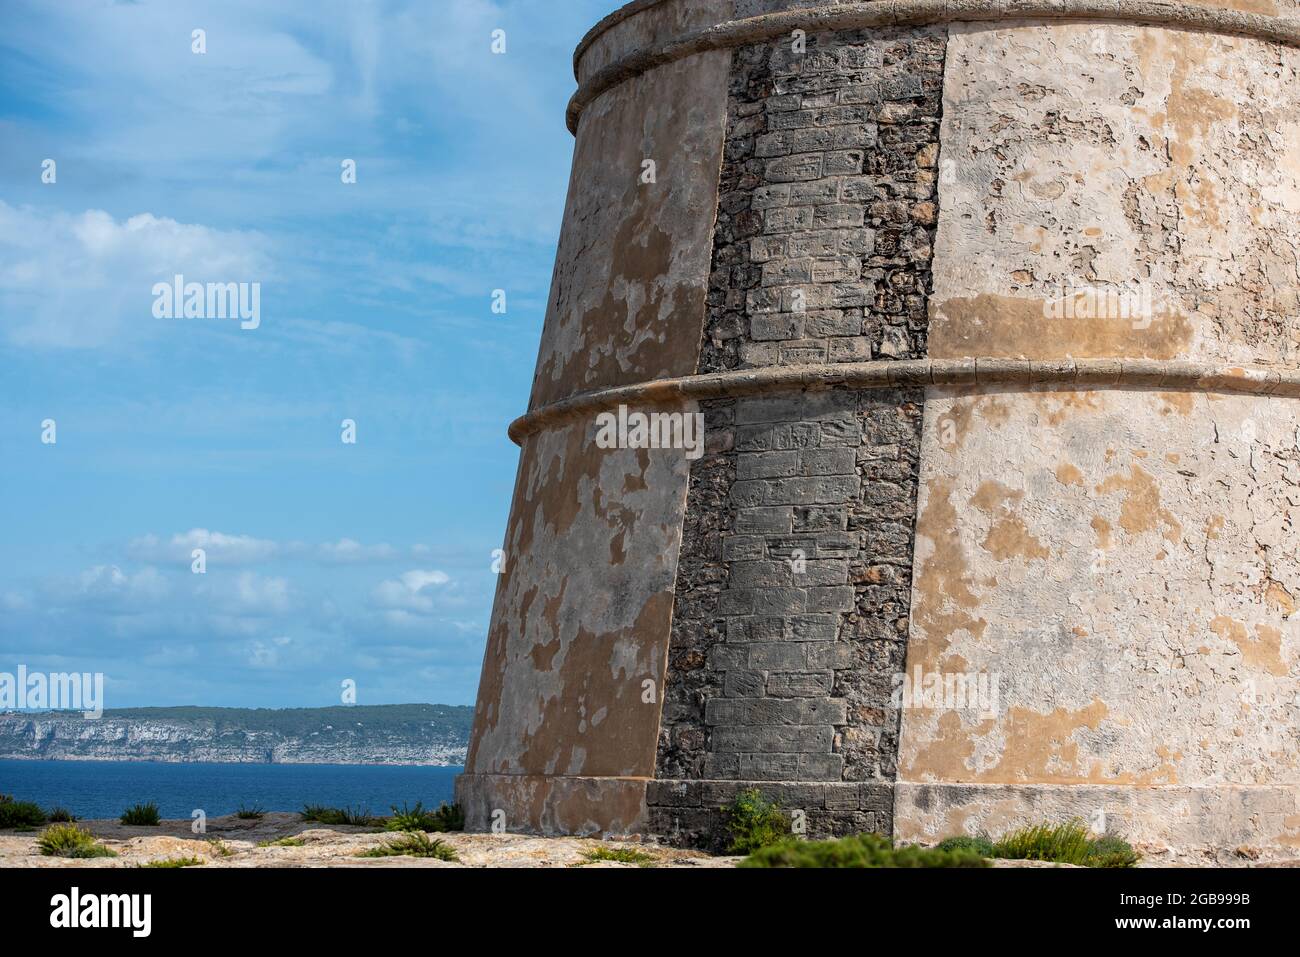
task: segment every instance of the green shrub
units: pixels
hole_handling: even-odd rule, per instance
[[[224,859],[233,856],[234,852],[225,842],[217,838],[209,838],[208,843],[214,852]]]
[[[262,841],[257,844],[258,848],[273,847],[296,847],[305,845],[305,840],[298,837],[284,837],[279,839]]]
[[[1117,835],[1107,834],[1094,840],[1088,866],[1099,868],[1120,868],[1133,867],[1140,861],[1141,857],[1126,840]]]
[[[1132,867],[1140,858],[1124,838],[1114,835],[1093,837],[1081,821],[1075,819],[1058,825],[1036,825],[1019,829],[1004,836],[994,843],[991,856],[998,858],[1045,861],[1091,867]]]
[[[360,852],[356,856],[374,858],[397,856],[409,856],[425,858],[432,858],[445,861],[459,861],[458,856],[454,848],[441,839],[430,839],[423,831],[403,832],[400,837],[389,839],[378,847]]]
[[[265,813],[260,807],[256,806],[248,808],[241,804],[235,813],[237,819],[261,819]]]
[[[409,831],[442,832],[463,830],[464,818],[458,805],[443,804],[435,811],[426,811],[420,801],[412,808],[404,804],[400,811],[395,806],[391,808],[393,813],[386,823],[386,829],[390,831]]]
[[[53,823],[73,823],[77,821],[77,817],[73,815],[66,808],[59,807],[51,810],[48,814],[49,821]]]
[[[946,851],[972,851],[984,857],[993,857],[994,844],[986,835],[973,836],[961,835],[947,838],[940,842],[936,849]]]
[[[739,863],[738,867],[771,868],[913,868],[988,867],[988,862],[976,852],[967,849],[945,850],[926,848],[911,845],[895,848],[887,838],[874,834],[860,834],[836,840],[820,841],[788,840],[756,850]]]
[[[120,819],[120,824],[132,826],[156,826],[160,824],[160,815],[157,803],[151,802],[146,804],[137,804],[124,811]]]
[[[338,808],[333,808],[317,805],[307,805],[301,813],[302,821],[331,825],[372,826],[382,823],[381,819],[375,818],[368,809]]]
[[[77,826],[68,824],[57,824],[51,826],[44,831],[38,839],[37,846],[44,856],[62,856],[64,852],[83,845],[96,843],[92,834]]]
[[[434,812],[424,810],[422,803],[417,801],[414,807],[410,808],[404,803],[401,811],[395,806],[391,807],[392,815],[386,822],[386,830],[393,831],[421,831],[425,832],[437,830]]]
[[[28,828],[40,826],[46,823],[46,814],[36,803],[24,801],[16,801],[9,795],[0,794],[0,829],[11,828]]]
[[[459,804],[454,803],[448,804],[443,802],[433,814],[438,825],[434,830],[442,832],[459,832],[464,830],[465,819],[463,811]]]
[[[731,805],[724,808],[727,830],[730,840],[727,851],[733,854],[748,854],[759,849],[785,840],[791,834],[791,826],[777,803],[765,800],[758,789],[749,789],[739,793]]]
[[[657,862],[654,856],[632,848],[613,848],[602,846],[584,852],[585,863],[591,863],[609,861],[621,863],[634,864],[644,867],[653,865]]]
[[[177,858],[152,860],[135,866],[142,868],[180,868],[205,865],[205,861],[196,857],[182,857]]]
[[[42,855],[75,858],[116,857],[116,853],[98,842],[91,833],[72,823],[58,823],[50,826],[41,834],[37,841],[37,846]]]

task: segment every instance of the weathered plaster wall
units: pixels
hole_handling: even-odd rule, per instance
[[[633,78],[601,95],[583,115],[577,136],[572,175],[532,395],[532,408],[577,392],[695,371],[702,325],[725,115],[725,91],[730,52],[715,51],[675,62]],[[640,182],[644,159],[656,162],[656,183]]]
[[[660,705],[658,695],[643,703],[643,682],[662,683],[688,467],[682,450],[602,450],[595,445],[596,421],[584,418],[537,432],[524,443],[504,549],[505,561],[490,629],[467,768],[456,787],[470,827],[484,828],[499,809],[509,830],[568,832],[636,829],[643,812],[645,781],[652,775]],[[582,119],[532,397],[534,408],[589,389],[693,372],[699,351],[723,133],[728,51],[684,59],[630,80],[597,98]],[[644,158],[657,161],[656,183],[640,182]]]
[[[487,654],[494,667],[485,671],[469,765],[478,773],[648,776],[658,713],[639,705],[642,680],[661,681],[666,634],[685,486],[685,458],[675,450],[604,450],[594,446],[590,424],[582,421],[536,434],[525,447],[505,549],[506,563],[499,587]]]
[[[1297,672],[1300,640],[1291,618],[1300,589],[1292,519],[1300,500],[1300,409],[1293,400],[1129,390],[956,395],[934,388],[926,405],[908,665],[928,673],[983,673],[996,679],[1001,704],[993,715],[944,706],[904,711],[896,819],[899,837],[923,839],[1075,814],[1169,843],[1295,843],[1300,836]],[[1055,25],[952,28],[946,76],[940,206],[930,342],[932,356],[1139,357],[1295,364],[1300,171],[1295,164],[1298,51],[1252,41],[1146,27]],[[1152,322],[1120,318],[1047,319],[1042,306],[1060,287],[1117,284],[1132,279],[1154,287]]]
[[[944,704],[904,711],[900,781],[1001,785],[1108,785],[1138,788],[1295,785],[1300,778],[1300,701],[1295,673],[1300,657],[1300,635],[1291,619],[1300,583],[1292,526],[1300,500],[1300,411],[1290,399],[1102,391],[948,396],[938,392],[927,402],[908,666],[928,674],[985,674],[996,683],[999,700],[994,713]],[[965,829],[999,831],[1035,813],[1031,801],[958,789],[951,808],[938,788],[927,807],[913,806],[900,794],[897,826],[904,837],[939,837]],[[1068,811],[1088,819],[1100,811],[1133,834],[1169,836],[1200,821],[1160,820],[1161,795],[1111,796],[1103,789],[1083,789]],[[1266,814],[1253,801],[1275,802],[1271,792],[1240,797],[1239,842],[1282,842],[1296,837],[1296,801]]]
[[[1242,362],[1295,363],[1299,333],[1294,323],[1300,292],[1297,251],[1300,246],[1300,120],[1299,50],[1257,41],[1195,32],[1109,24],[1020,25],[955,24],[945,82],[941,222],[931,323],[931,355],[937,358],[982,355],[1219,359]],[[1135,281],[1151,286],[1155,316],[1147,329],[1121,319],[1042,322],[1044,301],[1060,295],[1061,286],[1112,286]]]

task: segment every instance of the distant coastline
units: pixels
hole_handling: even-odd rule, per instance
[[[267,764],[341,764],[459,766],[464,765],[473,708],[465,706],[412,704],[288,709],[258,709],[191,707],[113,709],[90,721],[77,712],[0,712],[0,758],[13,760],[112,761],[150,761],[170,763]]]

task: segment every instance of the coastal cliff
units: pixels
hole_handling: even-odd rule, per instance
[[[101,718],[92,721],[75,712],[0,712],[0,758],[17,759],[249,763],[323,763],[463,766],[473,709],[467,706],[417,705],[347,706],[307,709],[252,709],[185,707],[106,710]]]

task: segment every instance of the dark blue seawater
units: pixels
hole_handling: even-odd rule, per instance
[[[201,809],[210,817],[233,813],[241,804],[267,811],[299,811],[305,804],[368,809],[377,814],[388,814],[390,806],[422,801],[426,808],[453,801],[453,780],[462,767],[193,763],[0,760],[0,792],[21,800],[33,801],[45,808],[64,807],[80,818],[117,818],[125,808],[137,803],[156,802],[163,818],[190,818],[192,810]]]

